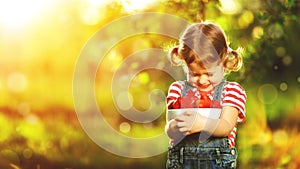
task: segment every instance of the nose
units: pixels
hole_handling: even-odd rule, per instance
[[[209,79],[208,75],[204,74],[200,76],[198,80],[199,84],[204,85],[209,83]]]

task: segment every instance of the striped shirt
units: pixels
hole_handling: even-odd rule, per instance
[[[246,116],[245,103],[246,105],[246,95],[245,91],[242,87],[242,86],[235,82],[226,82],[226,83],[223,89],[221,99],[221,107],[225,106],[229,106],[237,108],[239,111],[237,122],[242,122],[245,120]],[[166,100],[168,109],[170,109],[181,108],[182,92],[184,85],[185,84],[181,81],[177,81],[173,83],[170,86]],[[235,145],[237,128],[237,124],[235,126],[228,136],[230,147],[236,146]],[[193,99],[194,98],[196,98],[201,99],[201,95],[203,95],[203,94],[199,92],[195,87],[192,92],[194,93]],[[208,97],[211,101],[213,97],[213,91],[210,92],[204,94]]]

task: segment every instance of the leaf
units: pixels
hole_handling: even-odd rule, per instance
[[[285,3],[285,7],[288,8],[289,8],[295,5],[295,0],[287,0]]]

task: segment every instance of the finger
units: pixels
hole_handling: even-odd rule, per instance
[[[189,115],[191,114],[187,111],[183,113],[181,114],[183,115]]]
[[[189,132],[188,128],[184,127],[180,128],[179,127],[179,131],[182,133],[187,134],[185,133]]]
[[[179,117],[179,118],[175,120],[178,122],[183,122],[189,124],[190,123],[194,123],[194,122],[196,118],[197,117],[191,116],[182,116],[184,117]]]
[[[181,128],[185,126],[187,124],[184,122],[180,121],[179,120],[176,124],[178,128]]]
[[[183,115],[181,115],[177,117],[174,119],[178,122],[180,122],[185,121],[186,117]]]
[[[184,122],[178,122],[177,126],[180,131],[183,132],[188,131],[189,127],[190,128],[188,123]]]
[[[183,115],[187,116],[191,116],[195,113],[188,111],[187,111],[183,113]]]
[[[185,114],[185,113],[181,115],[180,115],[174,119],[177,121],[187,121],[191,116],[192,118],[192,114],[188,113]]]
[[[190,133],[192,132],[188,131],[182,134],[186,135],[185,136],[192,134]]]

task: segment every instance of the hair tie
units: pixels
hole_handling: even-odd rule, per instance
[[[233,49],[229,47],[228,46],[227,51],[228,55],[230,53],[232,53]]]

